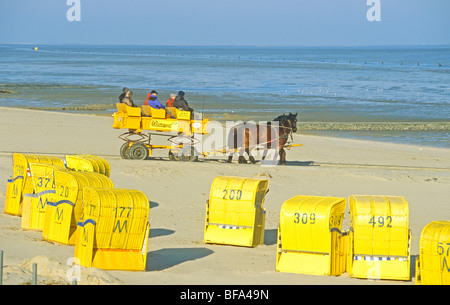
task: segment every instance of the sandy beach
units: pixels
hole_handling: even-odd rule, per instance
[[[432,220],[450,220],[450,150],[446,149],[302,135],[299,131],[293,141],[304,145],[287,151],[287,166],[263,167],[259,164],[238,164],[236,160],[231,164],[225,163],[224,158],[200,158],[198,162],[183,162],[169,161],[166,151],[157,151],[149,160],[123,160],[118,153],[123,142],[117,137],[124,131],[112,129],[113,117],[30,110],[0,107],[0,180],[0,250],[4,251],[3,284],[22,284],[31,281],[31,262],[37,262],[41,283],[68,284],[65,275],[69,267],[65,262],[73,256],[74,248],[42,240],[40,231],[22,231],[20,217],[4,214],[6,180],[12,175],[12,153],[30,153],[63,157],[68,154],[93,154],[105,158],[111,166],[111,178],[116,188],[132,188],[144,192],[150,200],[150,231],[146,271],[140,272],[90,270],[83,268],[81,284],[100,284],[229,285],[300,285],[304,284],[323,285],[380,285],[387,284],[414,285],[415,259],[419,252],[420,232]],[[351,195],[381,195],[404,196],[409,203],[410,229],[412,234],[411,249],[411,281],[364,280],[352,278],[345,274],[338,276],[317,276],[276,272],[277,231],[282,203],[297,195],[337,196],[347,198]],[[213,179],[222,175],[269,179],[269,192],[265,199],[266,218],[264,244],[253,248],[204,244],[203,237],[206,204]],[[349,215],[346,211],[343,229],[348,229]]]

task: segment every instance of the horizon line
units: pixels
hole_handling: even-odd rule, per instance
[[[285,48],[291,47],[293,48],[297,47],[301,48],[318,47],[434,47],[450,47],[450,43],[448,44],[423,44],[425,43],[419,44],[346,44],[324,45],[272,45],[257,44],[253,45],[229,44],[138,44],[140,43],[134,44],[132,43],[128,44],[106,43],[78,43],[80,42],[70,43],[65,42],[57,43],[50,42],[52,43],[45,42],[41,43],[35,42],[0,42],[0,45],[69,45],[92,46],[128,46],[151,47],[243,47],[252,48],[250,47],[259,48],[278,48],[276,47]]]

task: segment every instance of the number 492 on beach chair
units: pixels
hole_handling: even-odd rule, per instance
[[[398,196],[374,196],[358,195],[349,197],[350,223],[349,244],[347,262],[347,271],[351,277],[373,279],[406,280],[410,280],[410,253],[411,233],[409,229],[409,207],[407,202],[404,197]]]

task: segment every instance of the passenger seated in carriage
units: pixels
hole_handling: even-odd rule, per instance
[[[134,93],[127,88],[125,86],[123,89],[123,92],[119,97],[120,102],[125,104],[131,107],[137,107],[134,103],[132,99],[133,94]]]
[[[178,109],[180,109],[184,111],[188,111],[193,112],[193,109],[189,107],[188,103],[187,102],[184,97],[185,96],[185,92],[181,91],[179,91],[172,105]]]
[[[188,104],[184,97],[185,96],[185,92],[181,91],[179,91],[178,94],[173,103],[173,106],[178,109],[191,112],[191,119],[193,119],[194,115],[193,113],[194,111]]]
[[[167,102],[166,103],[166,107],[175,107],[173,106],[173,102],[174,102],[177,95],[175,94],[170,94],[170,96]]]
[[[154,90],[152,90],[150,94],[147,95],[147,100],[145,101],[145,105],[148,105],[156,109],[165,109],[165,106],[161,104],[157,98],[157,94],[159,94]]]
[[[123,100],[125,96],[127,91],[128,91],[130,90],[126,87],[123,87],[123,91],[122,92],[119,96],[119,102],[122,103],[122,99]]]

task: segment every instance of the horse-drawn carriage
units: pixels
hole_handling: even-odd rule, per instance
[[[292,132],[296,132],[297,114],[282,115],[265,125],[253,123],[242,123],[233,125],[228,132],[227,143],[223,148],[204,150],[200,142],[202,136],[209,134],[208,128],[209,120],[197,117],[189,111],[184,111],[171,107],[164,109],[156,109],[146,105],[140,107],[131,107],[117,102],[117,111],[113,114],[114,120],[112,127],[116,129],[129,129],[118,137],[125,142],[120,149],[120,156],[125,159],[145,159],[152,155],[152,151],[156,149],[163,149],[168,150],[170,160],[191,161],[196,161],[199,155],[206,157],[219,154],[228,155],[228,162],[231,162],[234,153],[239,153],[239,163],[245,163],[244,152],[248,154],[251,163],[256,163],[251,152],[255,150],[265,150],[265,154],[269,149],[275,149],[279,153],[281,165],[285,163],[285,155],[284,148],[288,148],[303,145],[301,144],[287,144],[290,135],[292,140]],[[152,144],[152,136],[165,136],[171,145]],[[202,147],[200,153],[195,147]]]

